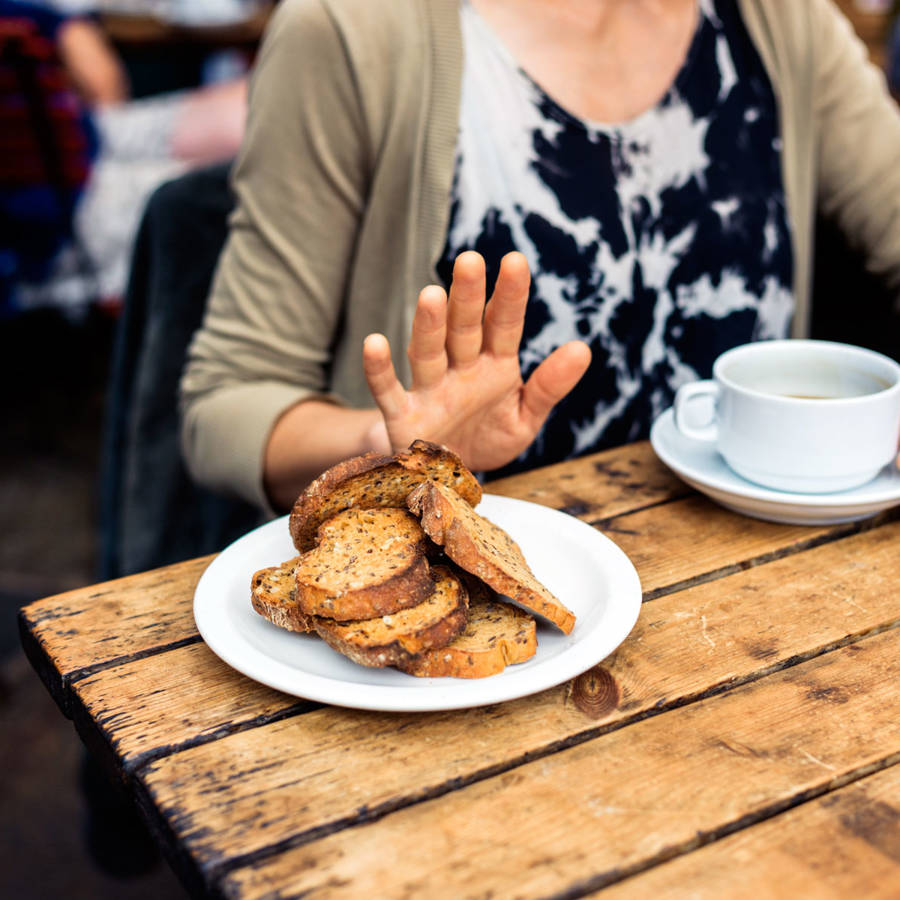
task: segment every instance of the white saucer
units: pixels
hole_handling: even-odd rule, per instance
[[[858,488],[827,494],[805,494],[780,491],[753,484],[732,471],[712,444],[688,438],[680,433],[675,426],[671,407],[654,422],[650,436],[651,444],[658,457],[684,481],[725,507],[752,517],[782,523],[809,525],[821,525],[857,521],[900,503],[900,470],[892,463],[885,467],[875,479]]]

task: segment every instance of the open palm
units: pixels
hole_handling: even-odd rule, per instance
[[[363,346],[364,371],[374,399],[382,414],[386,440],[394,450],[406,448],[417,437],[445,444],[458,453],[469,467],[477,471],[492,470],[515,459],[533,440],[554,405],[570,391],[586,371],[591,352],[585,343],[574,341],[557,348],[533,372],[526,383],[522,380],[518,356],[530,280],[527,262],[520,253],[511,253],[503,258],[493,295],[485,307],[485,266],[480,254],[466,251],[456,259],[449,299],[442,288],[432,285],[420,292],[408,350],[413,382],[407,391],[396,376],[387,339],[380,335],[370,335]]]

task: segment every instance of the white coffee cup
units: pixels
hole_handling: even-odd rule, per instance
[[[714,442],[729,466],[749,481],[780,490],[809,493],[841,491],[865,484],[897,456],[900,433],[900,365],[882,354],[851,345],[825,341],[793,339],[750,343],[725,352],[713,364],[713,379],[683,385],[677,390],[674,406],[675,425],[688,438]],[[701,426],[691,422],[705,397],[707,412],[713,400],[712,419]]]

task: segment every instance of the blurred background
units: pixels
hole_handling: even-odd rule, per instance
[[[23,26],[26,5],[0,0],[0,203],[0,389],[2,393],[0,489],[0,803],[0,898],[176,898],[185,895],[167,868],[149,849],[120,849],[85,804],[83,750],[71,723],[60,713],[19,649],[17,610],[29,601],[96,582],[121,570],[108,471],[121,427],[122,383],[134,378],[135,314],[126,301],[146,311],[159,257],[204,256],[207,270],[221,241],[228,207],[227,169],[241,139],[246,77],[273,4],[264,0],[58,0],[38,5],[47,16]],[[897,321],[886,316],[880,287],[865,275],[840,236],[822,222],[819,229],[814,336],[844,340],[898,355]],[[900,1],[834,0],[847,13],[873,59],[900,95]],[[155,218],[172,226],[163,235],[140,224],[152,197]],[[201,299],[208,274],[181,280]],[[838,314],[850,297],[854,305],[853,323]],[[174,183],[191,186],[189,194],[164,187]]]
[[[94,583],[114,567],[101,538],[102,473],[116,342],[123,326],[126,293],[136,238],[147,201],[160,186],[195,171],[225,172],[240,143],[245,105],[245,79],[273,4],[262,0],[60,0],[30,4],[0,1],[0,430],[0,517],[0,898],[175,898],[186,896],[167,866],[138,839],[102,832],[102,810],[90,810],[86,802],[84,752],[71,722],[61,714],[20,650],[17,610],[28,601]],[[216,243],[229,205],[223,176],[215,179]],[[185,231],[184,241],[195,241],[202,222]],[[121,810],[110,819],[122,828]]]

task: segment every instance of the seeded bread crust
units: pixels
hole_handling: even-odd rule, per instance
[[[257,571],[253,576],[251,582],[251,602],[254,609],[277,626],[291,631],[305,633],[314,631],[311,617],[304,613],[297,604],[295,576],[300,557],[296,557],[277,566],[270,567]]]
[[[457,494],[434,482],[425,482],[411,492],[407,500],[408,508],[419,517],[426,534],[443,547],[446,555],[462,568],[471,573],[502,594],[551,621],[565,633],[570,633],[575,623],[575,617],[532,573],[518,545],[505,531],[480,515]]]
[[[428,599],[414,607],[394,614],[357,621],[342,623],[322,617],[314,617],[313,624],[319,635],[334,649],[358,663],[370,667],[401,666],[432,649],[445,646],[466,628],[468,597],[462,582],[446,567],[436,566],[433,570],[435,589]]]
[[[367,619],[397,612],[421,603],[434,592],[434,583],[424,550],[428,541],[418,521],[406,509],[390,508],[362,509],[351,508],[338,513],[320,525],[316,546],[300,558],[295,577],[297,604],[304,614],[322,616],[341,621]]]
[[[403,507],[408,493],[419,484],[428,479],[436,480],[451,487],[473,505],[479,502],[481,495],[480,484],[455,453],[440,445],[416,439],[407,450],[390,456],[370,453],[343,461],[325,471],[306,488],[296,501],[290,515],[289,528],[295,547],[303,553],[314,546],[318,526],[340,510],[348,508]]]
[[[404,672],[420,677],[482,678],[498,674],[507,666],[522,662],[534,656],[537,650],[536,624],[534,618],[518,608],[497,599],[475,601],[471,596],[466,629],[445,647],[427,651],[409,660],[397,664]]]

